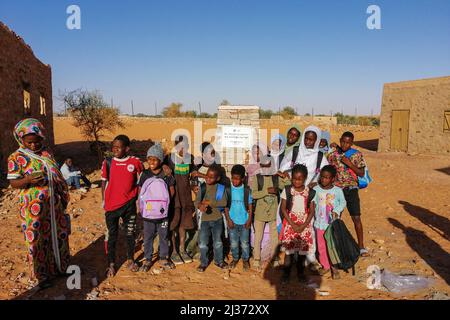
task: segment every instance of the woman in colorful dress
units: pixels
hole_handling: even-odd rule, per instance
[[[69,262],[70,254],[69,247],[70,221],[65,212],[69,199],[68,187],[53,157],[44,146],[45,138],[43,125],[37,120],[29,118],[20,121],[14,128],[14,136],[20,148],[10,155],[8,161],[8,178],[13,188],[18,189],[21,222],[27,249],[27,255],[31,270],[31,278],[37,279],[41,288],[46,288],[52,285],[51,281],[55,276],[65,274]]]
[[[315,251],[312,220],[315,212],[315,205],[311,201],[315,194],[314,190],[308,188],[305,184],[308,174],[307,168],[303,165],[296,164],[292,170],[292,185],[286,187],[281,194],[281,210],[284,218],[280,235],[281,247],[285,254],[284,266],[282,278],[282,283],[288,283],[294,254],[298,254],[297,267],[297,274],[300,281],[306,281],[304,273],[305,261],[307,255],[312,255]]]

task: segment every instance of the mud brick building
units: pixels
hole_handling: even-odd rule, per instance
[[[5,171],[7,167],[7,158],[11,152],[17,149],[17,145],[12,134],[13,129],[16,123],[22,119],[28,117],[32,117],[41,121],[45,125],[48,142],[51,146],[54,144],[53,127],[52,96],[51,67],[43,63],[36,58],[32,50],[23,40],[0,21],[0,171]]]
[[[436,78],[385,84],[383,94],[380,124],[380,133],[379,152],[394,151],[407,152],[413,154],[420,153],[443,154],[450,154],[450,77]]]

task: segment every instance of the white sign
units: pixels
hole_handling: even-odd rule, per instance
[[[238,126],[222,126],[222,148],[238,148],[251,149],[252,143],[252,133],[253,129],[252,127]]]

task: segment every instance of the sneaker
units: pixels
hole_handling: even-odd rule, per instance
[[[222,262],[218,264],[216,262],[215,265],[221,269],[225,269],[228,268],[228,264],[224,261],[222,261]]]
[[[229,268],[231,269],[235,269],[238,263],[238,260],[234,260],[234,258],[230,264],[229,263]]]
[[[181,259],[185,262],[184,263],[188,264],[186,263],[192,263],[193,261],[191,257],[185,252],[181,252],[180,257],[181,255]]]
[[[201,273],[205,272],[205,271],[207,267],[205,266],[200,265],[197,269],[197,271]]]
[[[176,253],[171,256],[171,261],[176,265],[180,265],[184,263],[179,254]]]
[[[261,264],[260,260],[254,260],[253,263],[253,267],[258,268],[262,267],[261,266]]]
[[[248,271],[250,268],[250,264],[248,260],[247,261],[243,261],[243,267],[244,271]]]

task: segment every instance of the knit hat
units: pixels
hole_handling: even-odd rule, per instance
[[[159,159],[161,161],[163,161],[164,157],[164,152],[161,145],[158,143],[156,143],[148,149],[147,156],[147,158],[151,157],[155,157]]]

